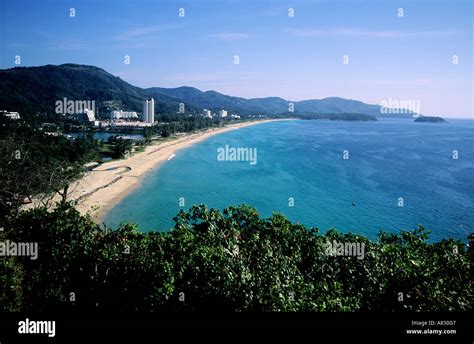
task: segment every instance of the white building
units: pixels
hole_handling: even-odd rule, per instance
[[[204,108],[203,113],[202,115],[206,118],[212,118],[211,110],[205,109]]]
[[[143,108],[143,122],[150,123],[154,123],[154,99],[152,98],[149,100],[145,100]]]
[[[131,111],[126,111],[119,110],[115,111],[111,111],[109,115],[110,119],[114,120],[117,119],[127,119],[138,118],[138,116],[137,112]]]
[[[219,116],[222,118],[227,117],[228,112],[225,110],[220,110],[219,112]]]
[[[232,114],[231,117],[235,119],[240,119],[240,115],[238,115]]]
[[[150,123],[137,121],[116,121],[109,124],[111,128],[118,129],[136,129],[140,130],[145,128],[150,127],[154,124]]]
[[[152,97],[148,104],[148,123],[154,123],[154,100]]]
[[[148,122],[148,100],[145,100],[143,107],[143,119],[142,117],[143,122]]]

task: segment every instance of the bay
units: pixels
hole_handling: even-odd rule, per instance
[[[222,209],[230,205],[249,204],[256,207],[263,216],[278,212],[309,227],[318,227],[323,233],[331,228],[346,232],[359,233],[374,239],[379,230],[397,233],[401,230],[412,230],[420,223],[431,230],[431,241],[451,237],[465,241],[474,228],[474,120],[448,119],[448,123],[416,123],[411,119],[380,119],[376,122],[354,122],[315,120],[301,120],[263,123],[214,136],[198,144],[176,152],[176,157],[145,176],[140,186],[109,211],[105,218],[106,224],[114,227],[126,221],[138,223],[141,231],[153,230],[164,231],[173,226],[173,217],[182,209],[187,209],[194,204],[205,204],[209,207]],[[248,161],[218,161],[218,150],[226,147],[257,149],[257,164],[252,164]],[[185,206],[180,208],[180,199],[184,200]]]

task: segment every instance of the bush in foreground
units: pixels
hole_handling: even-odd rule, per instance
[[[282,215],[275,214],[266,219],[261,218],[256,209],[246,206],[230,207],[222,212],[201,205],[179,213],[175,219],[175,228],[167,233],[143,233],[133,224],[125,224],[116,230],[104,229],[66,204],[51,212],[41,209],[23,212],[6,227],[1,241],[38,242],[39,254],[37,261],[26,257],[0,257],[0,309],[4,311],[81,310],[180,311],[212,310],[235,311],[468,311],[473,294],[470,269],[473,253],[471,235],[470,245],[451,239],[429,244],[427,231],[421,227],[398,235],[381,233],[375,242],[355,234],[342,234],[332,230],[325,234],[291,222]],[[328,242],[363,244],[364,257],[328,254]]]

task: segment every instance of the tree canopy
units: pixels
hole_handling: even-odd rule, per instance
[[[0,309],[30,311],[83,309],[88,310],[172,311],[189,310],[252,311],[430,311],[469,310],[472,297],[472,277],[470,270],[473,255],[471,235],[470,245],[451,239],[428,243],[428,232],[421,226],[413,231],[396,234],[381,233],[374,242],[360,235],[342,233],[332,230],[324,234],[291,222],[279,213],[263,219],[251,206],[230,207],[221,212],[202,205],[180,212],[175,218],[175,227],[167,232],[140,232],[135,224],[124,224],[114,230],[101,227],[66,203],[50,212],[42,208],[22,212],[5,226],[2,238],[18,242],[37,242],[39,247],[38,260],[27,257],[5,257],[0,260]],[[326,245],[332,241],[365,244],[365,257],[328,255]]]

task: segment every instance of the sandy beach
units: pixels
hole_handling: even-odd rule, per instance
[[[93,219],[97,221],[102,221],[107,212],[118,202],[135,188],[139,185],[141,179],[146,173],[159,166],[170,159],[175,152],[207,139],[212,136],[241,128],[276,120],[264,120],[262,121],[257,121],[234,124],[222,128],[212,129],[199,133],[187,135],[176,139],[147,146],[143,152],[135,153],[128,158],[104,163],[91,171],[87,172],[82,179],[72,184],[69,199],[74,199],[76,202],[76,208],[83,214],[89,213]]]

